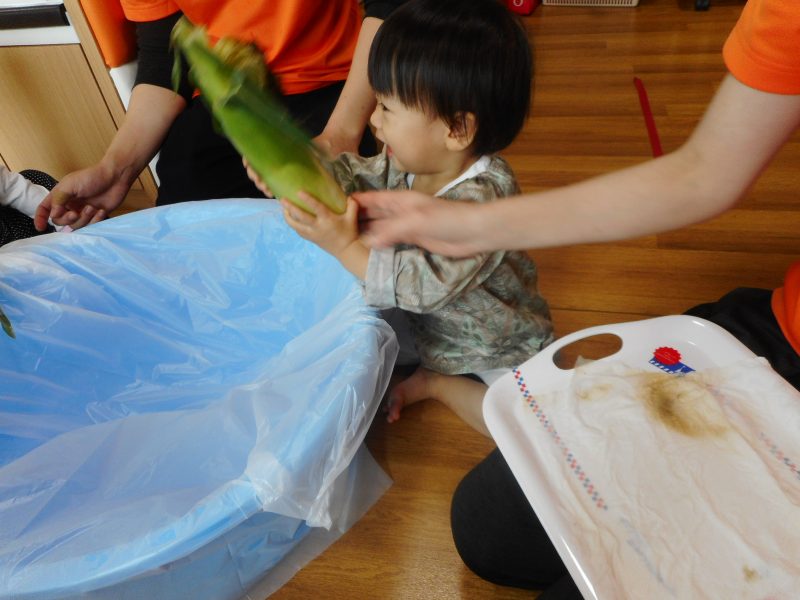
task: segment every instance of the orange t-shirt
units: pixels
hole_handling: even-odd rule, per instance
[[[253,42],[261,48],[271,71],[279,80],[284,94],[295,94],[307,92],[346,78],[348,73],[361,25],[361,10],[357,0],[333,0],[311,3],[298,0],[120,0],[126,16],[131,21],[143,22],[161,19],[180,10],[193,23],[206,26],[210,38],[233,37],[245,42]]]
[[[775,290],[772,297],[772,308],[784,334],[796,352],[800,355],[800,260],[791,265],[786,275],[784,286]]]
[[[723,54],[727,67],[736,79],[755,89],[776,94],[800,94],[800,0],[748,0],[738,21],[725,44]],[[800,353],[800,260],[789,267],[783,287],[774,291],[772,298],[772,308],[784,334],[796,352]]]

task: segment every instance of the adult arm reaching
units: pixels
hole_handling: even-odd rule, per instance
[[[46,228],[48,219],[59,225],[67,225],[75,229],[103,219],[122,203],[132,184],[157,151],[171,124],[185,106],[185,100],[169,89],[148,84],[134,86],[128,110],[123,123],[100,162],[87,168],[73,172],[64,177],[38,207],[35,216],[35,225],[40,231]]]
[[[342,152],[357,152],[369,117],[375,107],[376,101],[367,78],[367,62],[372,41],[383,19],[367,16],[362,23],[350,70],[339,98],[324,129],[314,140],[318,147],[333,158]]]
[[[185,76],[181,78],[178,97],[172,90],[172,55],[169,44],[170,32],[186,6],[187,15],[223,35],[260,41],[266,56],[277,56],[269,66],[285,78],[285,100],[295,107],[297,120],[316,124],[324,113],[328,126],[319,125],[317,143],[332,154],[357,149],[375,101],[366,77],[366,65],[370,43],[382,21],[402,1],[396,0],[368,0],[364,2],[365,11],[345,85],[334,106],[332,99],[323,94],[324,101],[305,99],[338,81],[346,49],[350,48],[353,19],[359,18],[355,0],[341,0],[326,12],[326,18],[308,32],[303,31],[303,10],[290,2],[270,3],[265,0],[256,2],[253,11],[263,25],[253,31],[269,31],[269,24],[288,18],[296,27],[285,38],[261,37],[243,28],[249,24],[247,17],[225,10],[181,0],[173,3],[141,2],[122,2],[127,17],[137,23],[138,67],[136,83],[124,123],[99,163],[67,175],[38,208],[36,226],[44,229],[49,217],[56,223],[77,228],[102,219],[121,204],[132,183],[157,151],[161,151],[159,174],[160,179],[158,204],[205,198],[238,197],[250,194],[252,188],[243,171],[239,171],[236,152],[230,144],[219,143],[211,125],[211,119],[199,100],[192,100],[193,87]],[[314,50],[314,43],[302,44],[295,41],[309,36],[323,45],[320,51]],[[340,21],[342,25],[337,38],[327,27]],[[168,148],[161,146],[171,130]],[[178,115],[188,106],[190,110],[178,120]]]
[[[335,106],[322,132],[313,139],[318,147],[333,158],[342,152],[357,152],[370,116],[376,105],[376,100],[367,76],[367,67],[371,45],[376,33],[383,22],[397,7],[403,4],[407,0],[364,0],[362,4],[364,15],[351,64],[345,83]]]
[[[769,93],[753,89],[727,74],[700,122],[686,142],[674,152],[638,165],[563,187],[537,193],[519,195],[487,204],[445,202],[412,192],[365,192],[355,196],[361,208],[364,240],[369,245],[381,247],[403,242],[419,245],[433,252],[457,256],[502,249],[527,249],[618,240],[672,230],[715,217],[736,204],[800,123],[800,96]]]

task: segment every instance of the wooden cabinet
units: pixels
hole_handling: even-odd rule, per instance
[[[100,160],[124,116],[124,108],[83,17],[79,4],[77,0],[65,3],[81,43],[0,46],[0,159],[10,170],[35,169],[44,171],[59,179],[71,171],[88,166]],[[134,185],[120,211],[127,211],[154,205],[156,192],[155,183],[148,168]]]

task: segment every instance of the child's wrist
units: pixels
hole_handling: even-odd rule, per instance
[[[341,248],[341,249],[334,253],[335,257],[342,262],[354,258],[358,255],[359,251],[360,242],[357,238]]]
[[[360,279],[365,279],[369,254],[369,249],[359,239],[355,239],[340,251],[334,254],[337,260],[349,271],[355,275]]]

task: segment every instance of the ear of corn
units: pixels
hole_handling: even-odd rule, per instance
[[[291,121],[290,116],[268,88],[267,82],[269,77],[261,52],[254,46],[223,38],[211,48],[204,28],[194,26],[183,16],[176,24],[172,33],[172,41],[176,49],[176,63],[173,69],[173,81],[180,74],[180,54],[187,60],[191,82],[200,90],[201,97],[209,108],[218,127],[250,165],[276,197],[288,199],[304,210],[313,213],[298,197],[298,191],[305,191],[339,214],[344,212],[346,204],[345,195],[333,177],[323,166],[324,158],[320,155],[307,135]]]
[[[15,339],[15,334],[12,326],[10,321],[0,307],[0,325],[5,333],[10,337]]]

